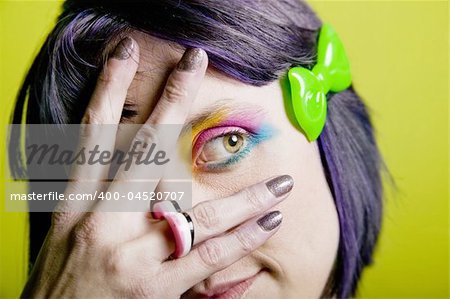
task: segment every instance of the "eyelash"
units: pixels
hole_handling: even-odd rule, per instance
[[[200,150],[197,150],[193,159],[194,165],[204,145],[213,140],[219,138],[232,134],[243,135],[247,140],[245,147],[229,159],[223,162],[213,163],[214,162],[207,163],[201,166],[196,165],[197,169],[208,171],[219,171],[239,162],[239,161],[247,156],[254,147],[263,141],[271,137],[272,133],[270,127],[261,127],[260,130],[253,130],[240,127],[233,127],[220,126],[216,127],[213,127],[200,132],[194,140],[193,149],[200,148]],[[122,111],[121,122],[130,121],[139,114],[135,104],[125,103]],[[200,137],[208,132],[221,129],[221,132],[207,139],[200,147],[196,146],[196,143]]]
[[[198,169],[208,171],[219,171],[225,169],[225,168],[237,163],[248,155],[252,149],[261,142],[269,137],[269,134],[265,134],[261,132],[252,132],[243,128],[237,127],[215,127],[205,130],[198,134],[198,137],[195,139],[193,148],[195,152],[193,154],[193,160],[194,164]],[[214,163],[212,162],[204,164],[200,166],[195,164],[197,159],[201,153],[204,146],[209,142],[213,141],[214,139],[223,137],[231,134],[243,135],[247,140],[245,147],[236,154],[227,160],[223,162]],[[198,140],[205,134],[214,130],[220,130],[218,134],[211,134],[214,136],[207,138],[199,147],[197,144]]]
[[[138,112],[136,108],[136,105],[134,104],[125,103],[122,112],[121,117],[121,121],[125,121],[124,120],[128,121],[138,115]]]

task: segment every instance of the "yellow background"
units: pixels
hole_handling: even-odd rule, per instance
[[[360,298],[449,298],[449,281],[448,170],[448,39],[448,3],[432,1],[343,1],[316,1],[311,4],[325,21],[331,23],[341,36],[350,57],[355,86],[371,108],[381,150],[397,184],[398,191],[388,193],[383,230],[375,258],[375,265],[366,271],[360,289]],[[59,8],[58,1],[0,1],[0,140],[6,140],[4,131],[18,86],[45,36],[53,24]],[[1,250],[0,273],[0,298],[17,297],[25,280],[27,263],[27,227],[26,214],[4,212],[2,200],[0,215]],[[0,174],[4,174],[5,168],[3,141],[0,151]],[[0,198],[4,197],[4,186],[0,183]]]

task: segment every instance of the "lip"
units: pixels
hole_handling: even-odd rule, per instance
[[[202,297],[202,298],[215,299],[235,299],[242,298],[248,290],[252,285],[254,281],[257,277],[260,272],[246,279],[232,282],[225,283],[225,284],[220,285],[210,290],[212,291],[208,293],[212,295]]]

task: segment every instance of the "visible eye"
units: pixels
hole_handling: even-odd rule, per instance
[[[248,152],[251,145],[252,135],[241,128],[235,127],[217,127],[202,132],[196,141],[194,148],[194,165],[200,168],[209,170],[223,168],[231,164],[236,162]]]
[[[240,133],[228,133],[224,135],[216,137],[209,141],[205,143],[196,161],[197,165],[208,163],[214,163],[218,164],[223,163],[232,158],[245,148],[245,146],[248,142],[246,136],[244,136]]]
[[[132,120],[134,117],[138,115],[138,111],[136,105],[134,104],[129,103],[125,102],[122,112],[121,118],[121,122],[128,121]],[[128,100],[128,97],[127,98]]]
[[[269,139],[273,134],[273,130],[271,126],[263,125],[254,129],[250,129],[234,126],[224,127],[215,127],[204,130],[197,135],[194,141],[192,156],[192,160],[196,168],[203,171],[214,171],[227,169],[230,166],[237,163],[252,151],[254,147],[263,141]]]
[[[239,151],[242,147],[244,143],[244,137],[240,135],[236,134],[230,134],[223,136],[223,144],[226,150],[230,153],[235,153]]]

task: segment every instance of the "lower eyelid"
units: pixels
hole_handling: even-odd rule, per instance
[[[224,161],[218,162],[211,162],[203,163],[200,167],[200,169],[209,170],[209,171],[218,170],[222,170],[227,167],[233,165],[237,163],[248,155],[251,151],[259,142],[251,140],[255,137],[250,136],[245,147],[245,148],[235,155]]]
[[[276,132],[274,128],[270,125],[264,125],[256,132],[252,132],[239,127],[228,127],[228,130],[223,130],[222,136],[233,132],[233,128],[238,130],[237,133],[244,134],[247,136],[248,140],[246,148],[235,156],[223,162],[213,163],[214,162],[208,163],[208,162],[203,164],[198,168],[201,170],[222,170],[229,166],[237,163],[251,153],[251,150],[262,142],[271,138]],[[218,134],[214,137],[209,139],[200,146],[195,145],[197,151],[202,149],[205,144],[214,138],[218,138],[221,134]],[[196,159],[201,152],[195,152],[195,158],[193,155],[193,160],[195,164]],[[220,129],[220,127],[216,127],[208,130],[216,129]],[[200,133],[200,138],[202,133]],[[198,141],[198,139],[195,140]]]
[[[201,150],[206,143],[216,138],[230,134],[235,132],[241,134],[250,135],[252,134],[248,132],[241,128],[235,127],[215,127],[205,130],[200,133],[194,138],[193,145],[192,150],[193,148],[193,157],[198,155]]]

